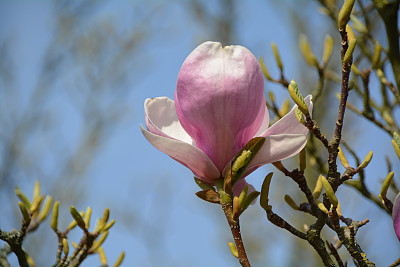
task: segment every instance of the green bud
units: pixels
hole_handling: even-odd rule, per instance
[[[299,210],[299,207],[290,196],[286,194],[284,197],[285,202],[293,209],[295,210]]]
[[[322,61],[323,63],[324,64],[329,61],[330,58],[332,53],[333,47],[333,40],[331,36],[330,35],[326,35],[324,46],[323,57]]]
[[[270,102],[275,102],[275,96],[273,92],[272,91],[268,91],[268,95],[270,100],[272,101]]]
[[[23,215],[23,222],[29,224],[29,223],[31,219],[27,209],[26,208],[22,202],[18,202],[19,207],[22,215]]]
[[[376,69],[379,65],[381,53],[382,48],[380,44],[378,43],[380,42],[376,42],[375,45],[374,50],[374,54],[372,64],[372,68]]]
[[[238,251],[234,243],[230,242],[228,244],[231,252],[234,257],[238,258]]]
[[[123,260],[125,256],[125,254],[126,253],[122,252],[121,253],[114,265],[111,267],[119,267],[122,263]]]
[[[239,169],[243,167],[247,162],[247,161],[250,157],[252,153],[248,150],[244,150],[240,156],[235,160],[232,166],[232,171],[236,173],[237,171],[238,173]]]
[[[35,198],[34,197],[30,210],[30,212],[35,213],[37,216],[37,211],[38,211],[40,207],[44,197],[44,195],[40,196],[39,196]]]
[[[249,206],[260,194],[260,192],[256,191],[251,192],[244,200],[243,203],[241,203],[242,212],[246,210]]]
[[[268,208],[268,201],[269,189],[271,181],[273,174],[273,172],[270,172],[265,178],[263,182],[261,190],[260,203],[261,207],[265,209],[266,211]]]
[[[381,191],[380,192],[379,197],[382,201],[385,197],[386,198],[387,191],[392,181],[394,174],[393,170],[392,172],[389,173],[385,179],[382,185]]]
[[[299,38],[299,44],[301,53],[302,51],[303,56],[308,64],[311,66],[316,66],[318,69],[319,65],[319,64],[315,56],[312,52],[312,50],[307,38],[306,35],[302,34],[301,34]]]
[[[108,235],[108,231],[105,231],[99,238],[98,240],[93,243],[92,248],[92,249],[95,253],[99,247],[103,244],[105,240]]]
[[[56,201],[53,206],[53,209],[51,223],[51,228],[56,232],[57,232],[58,222],[58,217],[59,205],[59,201]]]
[[[45,203],[44,201],[43,207],[38,216],[38,221],[41,222],[46,218],[50,210],[52,204],[53,198],[50,196],[46,196]]]
[[[32,203],[36,198],[40,197],[40,184],[38,180],[35,181],[35,182],[33,194]]]
[[[27,210],[30,210],[31,204],[29,200],[24,193],[20,190],[18,186],[16,186],[15,191],[15,193],[20,200],[24,205]]]
[[[221,203],[221,199],[219,194],[213,190],[203,190],[195,193],[199,198],[203,200],[212,203],[219,204]]]
[[[300,110],[303,114],[308,115],[309,113],[309,111],[306,103],[302,95],[298,89],[296,82],[293,80],[292,79],[288,87],[289,93],[294,102],[295,102]]]
[[[332,205],[336,208],[338,204],[338,201],[336,196],[330,184],[327,179],[323,176],[321,176],[321,181],[325,189],[326,194],[330,201]]]
[[[275,59],[277,63],[278,67],[282,73],[283,67],[280,55],[279,56],[279,52],[275,43],[273,42],[272,41],[271,45]]]
[[[75,250],[78,246],[74,241],[71,241],[71,243]]]
[[[69,247],[68,242],[66,238],[63,238],[62,241],[63,246],[63,250],[66,257],[69,253]]]
[[[239,202],[241,205],[241,210],[243,210],[243,207],[242,206],[246,197],[247,197],[248,188],[247,184],[243,189],[239,197]]]
[[[368,33],[368,29],[366,27],[359,18],[353,15],[351,15],[352,24],[354,28],[354,29],[363,34],[367,34]]]
[[[321,202],[322,201],[316,200],[316,201],[317,205],[320,210],[327,214],[330,212],[326,209],[325,205]]]
[[[362,169],[366,168],[370,162],[373,156],[373,151],[370,151],[364,159],[362,163],[360,164],[359,168]]]
[[[109,210],[110,209],[106,208],[103,214],[103,217],[98,221],[96,226],[94,232],[102,232],[102,231],[109,219]]]
[[[102,232],[107,231],[115,224],[115,220],[112,220],[106,224],[103,230],[104,231]]]
[[[343,61],[345,64],[349,63],[352,58],[353,53],[355,48],[356,43],[356,39],[354,35],[354,33],[349,25],[348,26],[347,24],[346,29],[348,36],[348,41],[349,43],[348,48],[344,56]],[[350,0],[346,0],[348,1]]]
[[[85,225],[85,223],[82,217],[79,212],[78,212],[74,206],[71,206],[70,208],[70,212],[72,216],[77,223],[77,224],[82,230],[87,231],[87,229]]]
[[[269,73],[269,72],[266,66],[262,57],[261,56],[259,60],[261,68],[266,79],[271,81],[273,80]]]
[[[99,254],[100,262],[101,264],[105,266],[109,266],[107,264],[107,260],[106,256],[102,247],[99,247],[97,250],[98,256]]]
[[[400,159],[400,137],[398,133],[396,132],[394,132],[392,142],[392,144],[399,159]]]
[[[353,73],[357,75],[361,75],[361,73],[357,66],[354,64],[351,65],[351,71],[352,69]]]
[[[89,207],[88,206],[84,215],[85,228],[88,229],[90,228],[90,222],[92,211],[93,210]]]
[[[319,175],[315,188],[313,192],[313,195],[314,199],[318,199],[322,191],[322,181],[321,179],[322,175]]]
[[[206,190],[215,190],[213,186],[206,183],[199,179],[200,178],[194,177],[195,184],[196,183],[201,189]]]
[[[355,2],[355,0],[346,0],[343,5],[341,11],[340,9],[338,21],[339,30],[343,30],[347,24],[349,22],[351,13]]]
[[[350,166],[340,146],[339,146],[338,150],[339,148],[338,156],[342,164],[346,169],[350,167]]]
[[[297,105],[295,108],[295,115],[297,119],[301,124],[305,125],[305,121],[303,113],[302,113],[298,107]]]

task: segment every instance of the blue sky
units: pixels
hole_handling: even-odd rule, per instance
[[[93,206],[93,216],[100,216],[105,207],[111,207],[111,215],[118,222],[110,233],[104,248],[110,261],[114,261],[122,249],[126,252],[125,266],[231,266],[237,261],[230,255],[227,243],[230,239],[229,230],[219,207],[201,201],[194,194],[198,189],[194,183],[192,173],[187,169],[152,147],[142,136],[139,125],[144,123],[143,102],[148,97],[166,96],[173,98],[177,74],[186,56],[199,44],[209,39],[210,30],[194,21],[185,1],[173,1],[167,5],[161,1],[145,2],[120,0],[101,5],[92,18],[106,17],[114,23],[121,32],[135,26],[137,12],[145,13],[155,7],[160,7],[145,20],[152,34],[137,57],[133,58],[132,78],[128,78],[126,84],[129,88],[129,107],[122,121],[112,133],[107,143],[103,144],[92,164],[83,177],[87,179],[81,184],[90,189],[77,208],[84,209],[88,205]],[[13,41],[12,54],[15,64],[18,95],[16,102],[22,107],[38,75],[37,70],[54,27],[52,5],[48,2],[9,1],[0,7],[0,43],[9,40]],[[263,56],[272,74],[278,75],[269,44],[275,41],[280,49],[286,73],[297,81],[302,81],[302,72],[298,69],[305,65],[297,48],[298,35],[291,27],[290,12],[285,9],[295,1],[287,1],[278,4],[272,1],[241,1],[235,18],[237,27],[235,44],[246,46],[258,57]],[[380,265],[385,265],[394,261],[394,253],[400,249],[399,243],[394,235],[389,217],[368,202],[359,198],[357,193],[343,186],[337,197],[349,200],[349,205],[342,208],[360,221],[369,216],[371,223],[360,231],[360,240],[367,243],[374,242],[367,254]],[[366,155],[370,149],[376,153],[368,177],[368,182],[377,193],[379,189],[378,177],[382,178],[386,175],[384,165],[384,155],[388,153],[393,160],[395,155],[391,150],[390,138],[374,129],[367,134],[355,139],[354,143],[360,155]],[[290,266],[285,253],[294,244],[294,239],[282,230],[274,228],[265,218],[260,235],[264,239],[276,238],[270,245],[256,248],[266,257],[254,259],[255,266],[259,266],[267,261],[273,266]],[[314,28],[309,39],[320,45],[331,24],[322,14],[316,12],[318,4],[314,3],[303,15]],[[62,105],[58,112],[63,114],[64,121],[60,122],[63,141],[73,145],[81,124],[69,105]],[[246,234],[253,235],[245,226],[253,224],[252,217],[260,219],[264,214],[256,204],[242,221],[243,234],[246,243]],[[274,167],[267,166],[252,174],[247,180],[259,188],[265,174]],[[275,92],[279,102],[287,97],[280,88],[267,83],[266,88]],[[283,203],[276,203],[276,209],[288,217],[296,215]],[[369,124],[360,120],[354,133],[365,127],[371,128]],[[218,13],[218,1],[209,1],[209,8]],[[63,103],[63,94],[55,97],[53,105]],[[93,256],[84,266],[92,266],[99,261]],[[32,186],[33,182],[19,186],[28,192]],[[69,206],[75,204],[73,198],[70,203],[62,203],[61,207],[67,210]],[[271,194],[282,202],[278,195],[283,193],[279,190]],[[288,190],[295,190],[296,186],[285,181],[288,185]],[[382,136],[382,142],[374,142],[375,136]],[[132,223],[117,224],[121,219]],[[378,235],[373,230],[378,228],[383,229]],[[317,58],[321,53],[321,48],[317,49]],[[61,80],[59,86],[67,86],[68,80],[64,85]],[[135,72],[140,65],[139,77]],[[383,252],[387,252],[387,258],[382,257]],[[332,101],[332,109],[338,103]],[[280,183],[279,178],[272,183]],[[113,208],[117,209],[118,213],[113,213]],[[16,201],[11,199],[10,205]]]

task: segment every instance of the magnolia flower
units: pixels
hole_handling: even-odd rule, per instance
[[[267,137],[264,144],[249,166],[243,177],[249,174],[262,165],[285,159],[299,153],[306,143],[307,128],[297,121],[294,108],[285,116],[269,128],[269,115],[265,103],[263,75],[257,60],[249,50],[241,46],[232,46],[222,47],[221,43],[211,42],[205,42],[196,48],[186,59],[182,66],[178,76],[174,101],[166,97],[159,97],[145,100],[145,116],[147,131],[141,126],[142,131],[146,139],[156,148],[190,169],[194,175],[205,182],[213,184],[215,180],[223,176],[225,168],[239,150],[253,137]],[[234,192],[239,192],[247,184],[243,178],[235,185]],[[312,108],[311,95],[305,98],[310,109]]]
[[[400,192],[396,197],[395,199],[393,208],[392,213],[394,229],[397,236],[400,242]]]

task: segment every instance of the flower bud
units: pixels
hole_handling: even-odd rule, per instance
[[[339,152],[338,150],[338,156],[342,164],[346,169],[350,167],[350,166],[340,146],[338,148]]]
[[[290,196],[286,194],[284,197],[285,202],[293,209],[295,210],[299,210],[299,207]]]
[[[392,144],[397,155],[400,160],[400,137],[398,133],[396,132],[394,132],[392,142]]]
[[[296,82],[293,80],[292,79],[288,87],[289,93],[294,102],[296,103],[301,112],[302,112],[307,115],[309,114],[309,111],[306,103],[302,95],[298,89]]]
[[[89,229],[90,225],[90,221],[92,212],[92,209],[89,207],[87,207],[84,217],[84,220],[86,229]]]
[[[56,201],[53,206],[52,216],[51,223],[51,228],[56,232],[57,232],[58,222],[58,217],[59,205],[59,201]]]
[[[323,185],[325,189],[326,194],[330,201],[333,206],[334,207],[336,208],[338,204],[338,201],[336,196],[328,180],[323,176],[321,176],[321,180]]]
[[[87,229],[85,225],[85,223],[82,217],[79,212],[78,212],[74,206],[71,206],[70,208],[70,212],[72,216],[77,223],[77,224],[82,230],[86,231]]]
[[[393,170],[392,172],[389,173],[385,179],[382,185],[381,191],[380,192],[379,197],[382,201],[385,197],[386,198],[387,191],[392,181],[394,174]]]
[[[374,54],[372,62],[372,68],[376,69],[379,65],[381,53],[382,48],[380,44],[378,43],[380,42],[376,42],[375,45],[374,50]]]
[[[108,231],[105,231],[99,238],[98,240],[94,242],[92,246],[92,250],[96,252],[99,247],[103,244],[105,240],[108,235]]]
[[[40,222],[44,220],[47,216],[50,210],[53,199],[51,196],[47,196],[43,205],[43,207],[38,216],[38,221]]]
[[[273,42],[272,41],[271,45],[275,59],[277,63],[278,67],[282,73],[283,67],[283,66],[280,55],[279,56],[279,52],[275,43]]]
[[[31,219],[27,209],[26,208],[22,202],[18,202],[19,207],[22,215],[23,215],[23,222],[27,224],[29,224],[29,223]]]
[[[66,238],[63,238],[62,241],[63,246],[63,250],[66,257],[69,253],[69,247],[68,242]]]
[[[260,65],[263,73],[266,79],[271,81],[273,80],[269,73],[269,72],[266,66],[262,57],[260,57],[259,60]]]
[[[266,211],[268,208],[268,201],[269,189],[271,181],[273,174],[273,172],[270,172],[265,178],[263,182],[261,190],[260,203],[261,207],[265,209]]]
[[[366,34],[368,33],[368,29],[366,27],[359,18],[353,15],[350,16],[350,17],[352,21],[352,24],[355,30],[357,30],[359,33]]]
[[[362,169],[366,168],[370,162],[373,156],[373,151],[370,151],[364,159],[362,163],[360,164],[359,168]]]
[[[322,61],[323,63],[324,64],[328,62],[331,56],[333,48],[333,40],[331,36],[330,35],[326,35],[324,46],[323,57]]]
[[[348,34],[348,41],[349,43],[348,48],[345,54],[343,59],[343,63],[347,64],[348,63],[351,61],[353,53],[355,48],[356,42],[356,40],[354,36],[354,33],[349,25],[347,25],[346,28],[346,30]],[[350,0],[346,0],[348,1]]]
[[[122,252],[121,253],[119,256],[117,260],[112,267],[119,267],[121,265],[123,260],[125,256],[125,254],[126,253]]]
[[[238,251],[234,243],[230,242],[228,244],[231,252],[233,256],[236,256],[234,257],[238,258]]]
[[[30,210],[31,204],[29,200],[24,193],[20,190],[18,186],[16,186],[15,191],[15,193],[20,200],[24,205],[27,210]]]
[[[299,38],[299,43],[300,49],[307,63],[311,66],[316,66],[318,69],[319,65],[319,64],[315,56],[312,52],[312,50],[307,38],[306,35],[302,34],[301,34]]]
[[[343,5],[339,13],[338,23],[339,29],[339,30],[343,30],[347,24],[349,22],[351,13],[355,2],[355,0],[346,0]]]
[[[313,195],[314,199],[318,199],[322,191],[322,181],[321,179],[322,175],[320,175],[317,180],[317,182],[315,188],[313,192]]]

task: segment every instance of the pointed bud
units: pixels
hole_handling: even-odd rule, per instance
[[[240,168],[241,168],[246,164],[252,153],[248,150],[244,150],[240,156],[234,161],[232,167],[232,171],[236,173],[237,172],[238,172]]]
[[[336,196],[328,180],[323,176],[321,176],[321,180],[323,185],[325,189],[326,194],[330,201],[332,205],[336,208],[338,204],[338,201]]]
[[[305,121],[303,113],[302,113],[298,107],[297,105],[295,108],[295,115],[297,119],[301,124],[305,125]]]
[[[354,64],[351,65],[351,71],[352,69],[353,73],[357,75],[361,75],[361,73],[357,66]]]
[[[394,132],[392,142],[392,144],[397,155],[400,160],[400,137],[398,133],[396,132]]]
[[[24,205],[27,210],[30,210],[31,204],[29,200],[24,193],[20,190],[18,186],[16,186],[15,191],[15,193],[20,200]]]
[[[107,264],[107,260],[106,256],[102,247],[99,247],[97,250],[98,256],[99,254],[100,262],[101,264],[105,266],[109,266]]]
[[[57,232],[58,222],[58,217],[59,205],[59,201],[56,201],[53,206],[52,216],[51,223],[51,228],[56,232]]]
[[[102,231],[109,219],[109,210],[110,209],[106,208],[103,214],[103,217],[98,221],[96,226],[94,232],[102,232]]]
[[[313,192],[313,195],[314,199],[318,199],[322,191],[322,181],[321,179],[322,175],[319,175],[315,188]]]
[[[275,59],[279,69],[280,69],[281,73],[283,69],[283,67],[280,55],[279,56],[279,52],[275,43],[273,42],[272,41],[271,45]]]
[[[351,61],[352,57],[355,47],[356,43],[356,39],[354,35],[354,33],[349,25],[347,25],[346,28],[346,30],[348,34],[348,41],[349,43],[348,48],[345,54],[343,59],[343,63],[347,64],[348,63]],[[346,0],[348,1],[350,0]]]
[[[266,211],[268,208],[268,201],[269,189],[271,181],[273,174],[273,172],[270,172],[265,178],[263,182],[261,190],[260,203],[261,207],[265,209]]]
[[[271,163],[279,170],[284,173],[285,172],[285,168],[281,162],[282,161],[279,161]]]
[[[85,227],[85,223],[82,217],[79,212],[78,212],[74,206],[71,206],[70,208],[70,212],[72,216],[77,223],[77,224],[82,230],[87,231],[87,228]]]
[[[302,34],[301,34],[299,38],[299,44],[301,53],[302,51],[303,56],[308,64],[311,66],[319,67],[319,64],[315,56],[312,52],[312,50],[307,38],[306,35]]]
[[[78,246],[74,241],[71,241],[71,243],[75,250]]]
[[[35,182],[33,194],[32,203],[36,198],[40,197],[40,184],[38,180],[35,181]]]
[[[244,212],[249,206],[260,194],[260,192],[256,191],[251,192],[244,200],[243,203],[241,203],[242,212]]]
[[[338,204],[337,208],[336,206],[336,211],[339,217],[343,217],[341,210],[341,206],[339,201]]]
[[[111,221],[107,223],[102,231],[104,232],[109,230],[115,223],[115,220],[111,220]]]
[[[355,30],[357,30],[359,33],[366,34],[368,33],[368,30],[361,20],[357,17],[353,15],[351,15],[352,24]]]
[[[342,164],[346,169],[350,167],[350,166],[340,146],[337,148],[339,149],[338,156]]]
[[[241,206],[241,210],[243,210],[243,206],[242,206],[246,197],[247,197],[248,187],[248,185],[246,185],[243,189],[239,197],[239,202]]]
[[[31,256],[29,255],[25,252],[26,259],[29,266],[30,267],[35,267],[35,263]]]
[[[272,91],[268,91],[268,95],[271,102],[275,102],[275,96],[273,92]]]
[[[65,256],[68,256],[69,252],[69,247],[68,242],[66,238],[64,238],[62,239],[63,249]]]
[[[326,64],[329,60],[332,54],[333,46],[333,40],[331,36],[330,35],[326,35],[325,41],[323,54],[323,58],[322,60],[323,64]]]
[[[266,66],[262,57],[260,57],[259,62],[264,75],[267,80],[271,81],[273,80],[269,73],[269,72]]]
[[[376,42],[375,45],[374,50],[374,54],[372,64],[372,68],[374,68],[374,69],[378,67],[380,62],[381,52],[382,48],[380,44],[378,43],[380,42]]]
[[[366,168],[370,162],[373,156],[373,151],[370,151],[364,159],[362,163],[360,164],[359,168],[362,169]]]
[[[125,254],[126,253],[122,252],[121,253],[117,260],[112,267],[119,267],[122,263],[123,260],[125,256]]]
[[[285,202],[293,209],[295,210],[299,210],[299,207],[290,196],[286,194],[284,197]]]
[[[228,244],[231,252],[234,257],[238,258],[238,251],[234,243],[230,242]]]
[[[236,196],[234,196],[233,201],[233,209],[232,214],[233,220],[235,220],[236,221],[239,217],[241,212],[240,201],[238,197]]]
[[[98,240],[94,242],[91,249],[95,252],[96,252],[99,247],[103,244],[108,235],[108,231],[105,231],[99,238]]]
[[[30,212],[35,214],[36,217],[37,213],[38,212],[42,202],[44,198],[44,195],[40,196],[39,196],[35,198],[34,197],[30,210]]]
[[[206,190],[214,190],[215,192],[215,188],[213,186],[206,183],[196,177],[194,177],[195,182],[201,189]]]
[[[321,201],[317,200],[316,201],[317,205],[320,210],[327,214],[329,213],[329,212],[325,206]]]
[[[50,210],[52,204],[53,198],[50,196],[46,196],[45,203],[44,201],[43,207],[38,216],[38,221],[41,222],[46,218]]]
[[[307,115],[309,114],[309,111],[306,103],[302,95],[298,89],[296,82],[293,80],[292,79],[288,87],[289,93],[294,102],[296,103],[301,112]]]
[[[29,224],[31,219],[27,209],[26,208],[22,202],[18,202],[19,207],[22,215],[23,215],[23,222],[27,224]]]
[[[382,201],[385,197],[386,198],[387,191],[392,181],[394,174],[393,170],[392,172],[389,173],[385,179],[382,185],[381,191],[380,192],[379,197]]]
[[[85,224],[85,228],[88,229],[90,228],[90,222],[92,211],[92,209],[88,206],[85,213],[84,220]]]
[[[338,22],[338,24],[339,30],[343,30],[347,24],[349,22],[351,13],[355,2],[355,0],[346,0],[343,5],[339,13]]]

